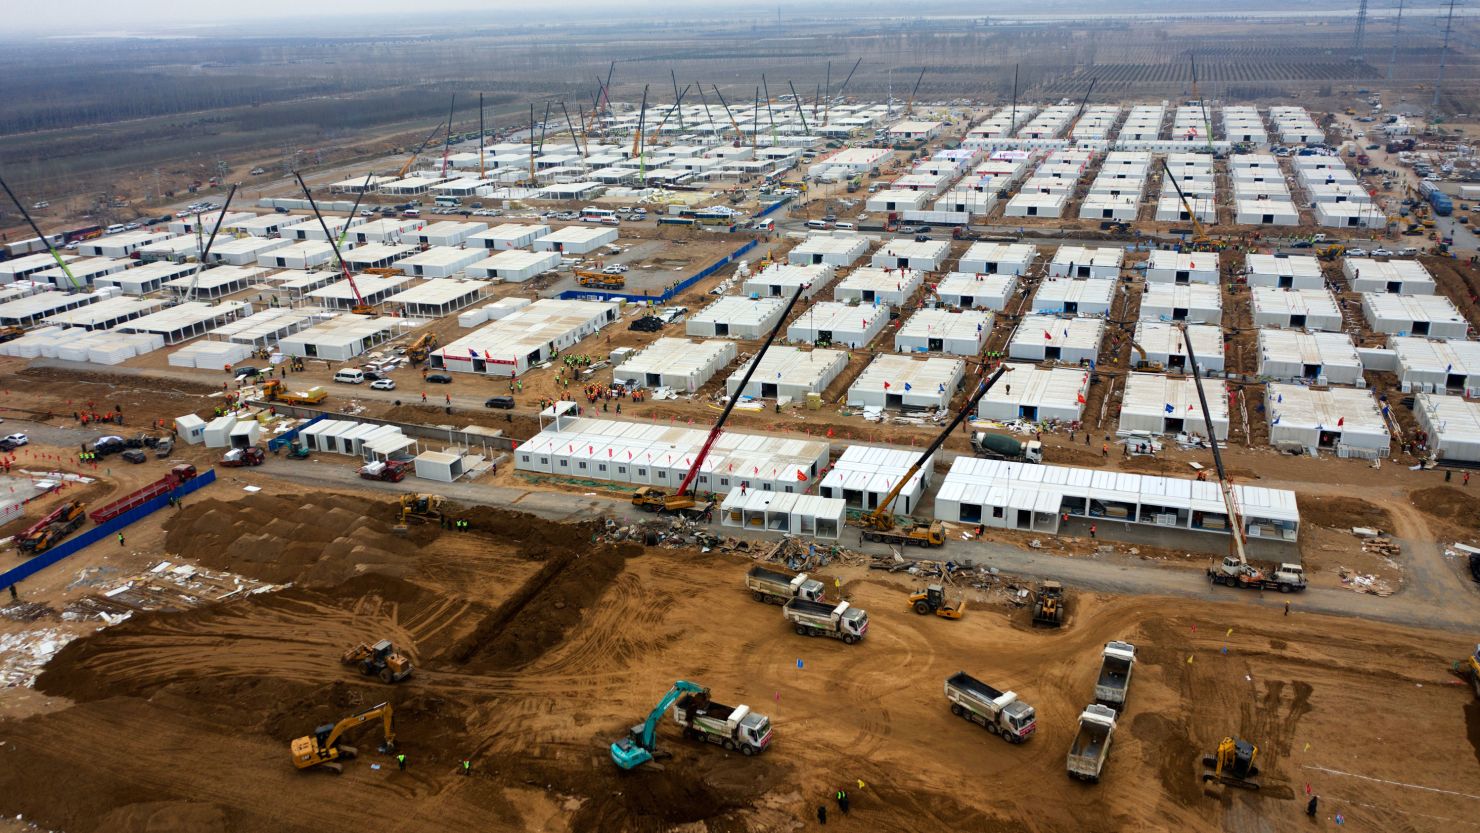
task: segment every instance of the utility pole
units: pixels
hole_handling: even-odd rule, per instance
[[[1433,107],[1437,109],[1440,104],[1442,87],[1452,26],[1453,13],[1457,0],[1449,0],[1440,59],[1433,100]]]
[[[1398,6],[1397,13],[1393,35],[1391,51],[1386,77],[1389,82],[1393,81],[1394,68],[1396,63],[1402,16],[1404,5],[1404,0],[1398,0]]]

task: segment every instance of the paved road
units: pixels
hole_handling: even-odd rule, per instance
[[[990,542],[951,541],[947,553],[954,560],[995,567],[1005,573],[1032,579],[1058,579],[1071,588],[1116,594],[1177,596],[1211,601],[1237,602],[1277,609],[1289,600],[1296,611],[1316,612],[1403,625],[1472,633],[1480,616],[1480,595],[1467,588],[1465,593],[1442,600],[1404,589],[1386,599],[1337,589],[1314,588],[1296,596],[1211,587],[1200,570],[1175,567],[1119,557],[1067,557]],[[434,491],[454,501],[510,508],[561,522],[609,515],[625,523],[653,519],[622,500],[605,496],[535,491],[472,481],[437,485]],[[348,466],[269,460],[267,473],[291,483],[328,488],[358,487],[396,494],[407,492],[406,486],[360,480]],[[872,554],[889,554],[889,546],[877,544],[859,545],[849,530],[843,539],[850,548]],[[772,536],[714,524],[714,533],[761,540]]]

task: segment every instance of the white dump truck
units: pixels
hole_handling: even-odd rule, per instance
[[[686,738],[713,743],[731,751],[738,750],[746,756],[756,755],[765,750],[772,740],[772,729],[767,716],[752,711],[746,704],[733,707],[712,701],[707,688],[701,693],[685,693],[672,705],[672,715]]]
[[[962,671],[947,679],[943,688],[953,714],[983,726],[992,734],[997,734],[1011,743],[1022,743],[1036,730],[1036,710],[1020,700],[1014,691],[1002,692]]]
[[[1067,771],[1070,777],[1095,783],[1099,780],[1108,757],[1111,742],[1116,723],[1116,713],[1108,707],[1092,703],[1084,709],[1079,718],[1079,727],[1067,756]]]
[[[780,605],[792,598],[798,598],[810,601],[822,601],[825,586],[819,581],[812,579],[805,573],[794,576],[762,566],[753,566],[746,575],[746,585],[757,601]]]
[[[1096,702],[1118,709],[1124,706],[1135,661],[1135,646],[1127,642],[1113,641],[1107,643],[1102,653],[1102,662],[1095,689]]]
[[[793,597],[784,604],[783,611],[785,618],[793,624],[798,634],[808,636],[825,636],[841,640],[846,644],[853,644],[863,639],[868,628],[868,619],[865,611],[851,606],[846,600],[835,605]]]

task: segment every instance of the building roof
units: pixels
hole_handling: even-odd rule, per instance
[[[356,299],[355,289],[362,296],[374,295],[400,287],[411,282],[411,278],[399,275],[387,276],[368,274],[355,274],[353,288],[348,280],[340,280],[328,286],[308,292],[309,297],[351,301]]]
[[[1316,289],[1312,288],[1288,290],[1264,286],[1252,287],[1252,304],[1255,314],[1300,315],[1313,316],[1337,317],[1341,315],[1335,296],[1330,290],[1324,288]]]
[[[1278,329],[1260,329],[1259,334],[1260,353],[1267,358],[1274,358],[1287,362],[1297,361],[1304,365],[1323,365],[1360,367],[1362,362],[1350,337],[1346,333],[1306,332]]]
[[[1120,248],[1110,247],[1088,247],[1069,245],[1062,245],[1055,252],[1051,262],[1055,266],[1073,264],[1079,266],[1111,267],[1119,268],[1123,262],[1124,252]]]
[[[1319,260],[1315,256],[1289,255],[1247,254],[1246,259],[1247,270],[1254,274],[1316,278],[1323,278]]]
[[[1218,265],[1218,255],[1211,253],[1181,252],[1166,250],[1153,250],[1150,254],[1147,268],[1159,270],[1216,272]]]
[[[841,363],[846,365],[847,353],[839,350],[823,349],[806,349],[782,345],[773,345],[765,354],[751,378],[752,383],[774,383],[783,385],[820,386],[827,381],[828,374]],[[736,368],[727,381],[738,383],[744,376],[746,369],[755,361],[753,357]]]
[[[1105,326],[1104,318],[1062,318],[1040,315],[1029,315],[1024,317],[1012,338],[1012,342],[1041,343],[1047,346],[1097,352]]]
[[[1153,321],[1139,321],[1135,330],[1135,342],[1150,354],[1183,355],[1187,353],[1181,326],[1169,322]],[[1188,324],[1185,329],[1200,362],[1216,356],[1222,358],[1225,353],[1221,327],[1201,324]]]
[[[876,267],[862,267],[854,270],[836,285],[835,291],[882,292],[902,292],[909,293],[920,286],[923,281],[923,273],[913,269],[887,269]]]
[[[46,323],[57,325],[91,327],[106,323],[126,316],[151,313],[163,307],[165,302],[161,299],[149,299],[129,296],[104,299],[95,303],[62,312],[46,317]]]
[[[1148,306],[1207,310],[1221,310],[1221,288],[1214,284],[1194,284],[1148,283],[1143,293],[1141,303],[1143,312]]]
[[[628,378],[622,374],[642,374],[649,373],[686,375],[700,371],[713,365],[721,366],[736,356],[736,347],[733,341],[663,337],[657,339],[618,365],[615,372],[619,378]]]
[[[466,298],[470,294],[479,294],[494,285],[488,281],[455,279],[449,278],[428,281],[392,295],[385,300],[389,303],[404,304],[437,305],[450,304]]]
[[[1044,278],[1039,284],[1032,301],[1034,311],[1056,311],[1064,308],[1066,303],[1087,304],[1111,304],[1115,291],[1116,281],[1111,279]]]
[[[1372,392],[1364,389],[1336,387],[1316,389],[1301,385],[1270,383],[1266,390],[1267,419],[1282,425],[1299,428],[1312,428],[1361,430],[1365,433],[1388,434],[1388,428]]]
[[[1006,405],[1015,409],[1022,406],[1072,408],[1082,404],[1081,398],[1087,395],[1089,384],[1089,373],[1081,369],[1060,367],[1042,367],[1025,363],[1009,362],[1004,365],[1009,371],[983,397],[980,407],[985,410],[988,405]]]
[[[1464,318],[1450,299],[1442,295],[1421,295],[1363,292],[1362,303],[1370,317],[1379,320],[1446,322],[1465,322]]]
[[[965,364],[963,360],[939,357],[914,357],[902,354],[879,353],[865,368],[850,386],[850,390],[905,392],[941,393],[951,394],[964,374]],[[883,387],[887,381],[889,388]]]
[[[722,296],[699,312],[689,316],[690,321],[727,323],[733,326],[759,326],[772,316],[777,315],[786,307],[787,299],[768,297],[753,299],[741,296]]]
[[[1396,337],[1390,338],[1390,345],[1397,352],[1400,365],[1407,370],[1415,372],[1463,375],[1468,376],[1480,375],[1480,342],[1451,340],[1447,341],[1417,337]]]
[[[1133,373],[1127,375],[1121,406],[1121,414],[1162,416],[1179,418],[1196,422],[1189,427],[1192,433],[1206,436],[1203,413],[1199,401],[1195,380],[1186,376],[1172,376],[1156,373]],[[1214,423],[1228,423],[1228,397],[1215,391],[1215,383],[1210,380],[1205,382],[1209,390],[1207,402]]]
[[[973,340],[986,337],[992,328],[993,318],[991,312],[971,310],[956,312],[938,308],[922,308],[913,313],[897,331],[896,338],[932,338]]]
[[[822,301],[811,306],[808,310],[795,320],[791,326],[814,330],[822,330],[846,332],[856,332],[869,329],[881,316],[887,319],[889,312],[886,306],[860,304],[856,305],[832,301]]]
[[[444,346],[437,352],[463,355],[471,351],[481,355],[485,353],[501,358],[526,356],[560,338],[616,311],[620,306],[613,302],[574,300],[539,299]]]

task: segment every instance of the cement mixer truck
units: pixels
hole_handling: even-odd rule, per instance
[[[975,432],[972,437],[972,449],[980,456],[990,459],[1035,463],[1043,463],[1042,443],[1036,441],[1022,442],[1010,436],[985,432]]]

